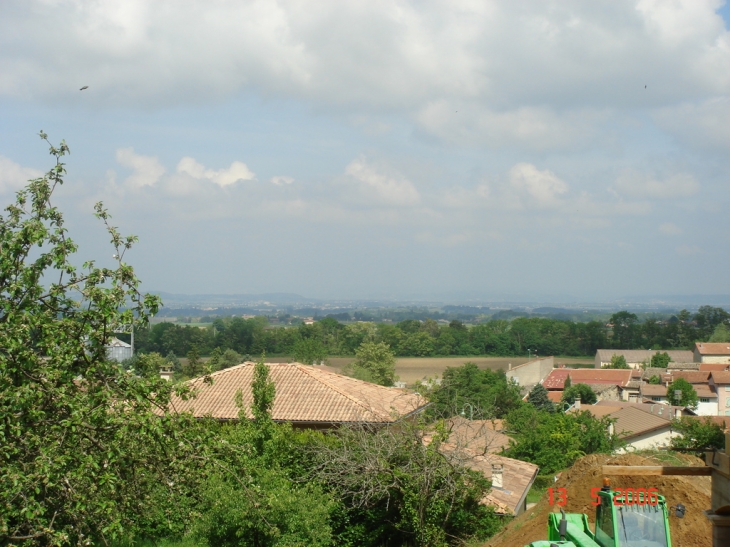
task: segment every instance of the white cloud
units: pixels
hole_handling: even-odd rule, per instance
[[[698,182],[692,175],[685,173],[676,173],[660,181],[652,176],[632,170],[626,170],[616,179],[616,188],[622,194],[637,198],[644,198],[665,199],[687,197],[696,194],[699,190],[700,186]]]
[[[123,166],[133,170],[133,174],[125,180],[125,184],[137,188],[154,185],[165,172],[165,168],[161,165],[156,157],[140,155],[135,153],[132,147],[127,148],[121,148],[116,151],[116,161]]]
[[[689,146],[696,147],[718,148],[726,150],[730,148],[730,96],[716,97],[696,103],[689,102],[674,106],[659,109],[654,112],[654,119],[659,126],[673,134],[676,139]]]
[[[270,183],[280,186],[289,185],[295,182],[294,178],[287,176],[275,176],[270,179]]]
[[[233,184],[240,180],[255,180],[255,175],[244,162],[234,161],[228,169],[215,170],[207,169],[201,164],[191,157],[184,157],[179,162],[177,168],[177,173],[186,174],[196,179],[207,179],[222,187],[228,186]]]
[[[678,235],[682,233],[681,229],[673,223],[669,222],[665,222],[667,223],[663,223],[659,226],[659,230],[663,233],[669,235]]]
[[[568,185],[549,170],[538,170],[534,165],[527,163],[519,163],[512,167],[509,172],[509,179],[511,186],[530,197],[533,202],[539,207],[552,207],[558,205],[560,195],[565,194],[568,190]]]
[[[420,196],[414,185],[406,178],[398,174],[386,174],[374,166],[370,165],[364,157],[353,160],[346,168],[344,172],[360,183],[360,187],[367,196],[375,196],[381,203],[389,205],[416,205],[420,200]]]
[[[6,157],[0,155],[0,193],[12,192],[24,187],[28,180],[41,177],[43,173],[36,169],[22,166]]]

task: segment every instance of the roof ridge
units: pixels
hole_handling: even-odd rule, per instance
[[[319,377],[315,374],[311,374],[310,372],[315,370],[313,366],[294,362],[296,363],[291,363],[310,377],[325,385],[369,412],[382,418],[384,416],[377,412],[371,407],[370,407],[358,399],[351,395],[324,379]],[[338,376],[359,382],[363,382],[363,381],[337,374],[329,371],[317,370],[317,374],[323,373]],[[306,367],[312,367],[308,371]],[[391,416],[385,416],[388,418]]]
[[[206,374],[192,378],[185,382],[191,384],[195,382],[202,381],[207,377],[212,377],[221,375],[248,365],[255,364],[252,362],[246,362]]]

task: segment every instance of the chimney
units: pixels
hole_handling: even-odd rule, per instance
[[[678,407],[676,408],[675,409],[675,417],[676,419],[680,419],[682,415],[681,410],[682,409]]]
[[[611,422],[608,427],[608,431],[609,435],[614,435],[615,431],[615,427],[613,422]]]
[[[499,464],[492,464],[492,487],[502,489],[503,487],[503,465]]]
[[[574,408],[576,409],[580,409],[581,407],[581,399],[582,398],[578,397],[575,399]]]

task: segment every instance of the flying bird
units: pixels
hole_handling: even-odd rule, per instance
[[[80,91],[82,91],[86,89],[88,89],[88,87],[90,86],[87,85],[83,86],[81,89],[80,87]]]

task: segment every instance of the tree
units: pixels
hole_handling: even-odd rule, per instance
[[[536,384],[530,392],[527,401],[529,403],[538,410],[543,410],[549,412],[555,412],[555,405],[550,400],[548,396],[548,390],[541,384]]]
[[[627,363],[625,357],[622,355],[617,354],[613,354],[611,358],[611,363],[604,368],[611,369],[628,369],[630,368]]]
[[[565,390],[571,387],[572,383],[572,380],[570,375],[568,375],[565,380],[564,382],[563,389]]]
[[[613,326],[613,345],[618,348],[625,349],[632,349],[634,346],[634,341],[636,337],[638,318],[636,315],[627,311],[620,311],[612,315],[609,321]]]
[[[193,345],[189,352],[187,354],[187,363],[183,367],[183,373],[190,378],[194,378],[200,376],[204,372],[203,365],[198,352],[197,346]]]
[[[673,420],[673,428],[682,435],[681,436],[672,438],[672,448],[702,450],[715,448],[720,449],[725,449],[725,435],[722,428],[717,424],[712,421],[710,417],[699,418],[691,417],[683,417],[677,420]]]
[[[667,397],[671,405],[678,406],[683,406],[695,409],[698,405],[698,397],[693,387],[688,381],[683,378],[677,378],[667,387]],[[677,398],[674,391],[681,391],[681,396]]]
[[[667,368],[670,361],[671,360],[669,354],[666,352],[657,352],[651,357],[650,366],[656,368]]]
[[[564,390],[561,400],[570,404],[574,404],[576,399],[579,398],[583,404],[587,404],[591,405],[597,403],[597,397],[594,391],[587,384],[577,383]]]
[[[356,357],[354,361],[345,368],[345,373],[356,378],[381,385],[386,386],[392,386],[397,378],[395,375],[395,357],[389,346],[382,342],[364,342],[356,351]]]
[[[711,337],[709,338],[708,342],[719,343],[726,343],[730,342],[730,327],[724,323],[722,323],[716,326]]]
[[[326,361],[327,355],[326,349],[320,340],[313,338],[301,338],[294,345],[292,353],[295,361],[309,365],[318,364]]]
[[[652,375],[649,379],[648,382],[649,384],[656,385],[661,384],[661,380],[660,376],[656,375]]]
[[[0,545],[83,545],[105,543],[136,526],[137,519],[145,513],[145,500],[138,495],[152,485],[167,484],[172,456],[177,463],[183,436],[175,438],[178,417],[154,415],[153,409],[165,408],[174,387],[156,375],[140,376],[123,371],[118,364],[107,360],[106,347],[115,330],[144,326],[160,304],[159,297],[138,292],[139,281],[123,257],[137,239],[123,236],[110,223],[110,216],[99,202],[95,207],[96,216],[106,227],[113,250],[114,267],[103,267],[90,260],[78,269],[77,247],[66,230],[62,213],[51,201],[62,185],[65,172],[62,157],[70,152],[63,140],[58,147],[48,144],[56,165],[43,177],[30,181],[0,218],[0,430],[2,434],[0,464]]]

